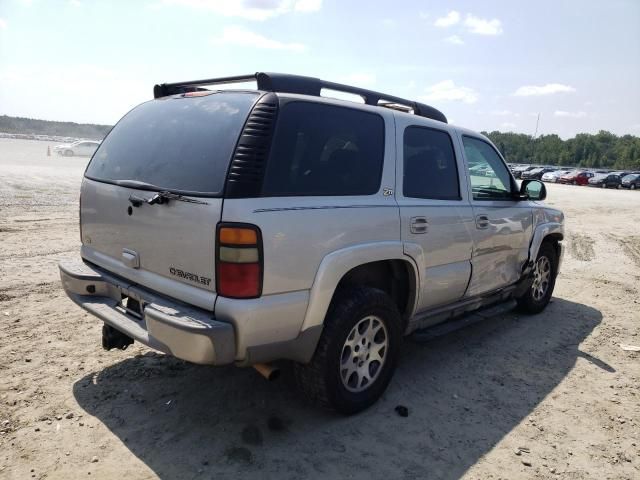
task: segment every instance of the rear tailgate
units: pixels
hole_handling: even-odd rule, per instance
[[[222,213],[222,195],[228,167],[239,136],[250,110],[260,95],[256,92],[197,92],[158,99],[142,104],[131,111],[115,126],[96,152],[87,169],[81,192],[81,212],[82,256],[87,260],[135,283],[199,307],[213,310],[215,299],[215,232]],[[152,204],[146,203],[159,191],[171,192],[182,197]],[[182,201],[192,199],[198,203]]]
[[[145,203],[134,208],[128,198],[151,198],[154,192],[136,190],[86,179],[83,183],[81,212],[82,226],[82,257],[116,274],[148,288],[211,311],[215,300],[215,262],[214,257],[215,229],[221,215],[222,198],[201,198],[207,205],[171,201],[165,204],[149,205]]]

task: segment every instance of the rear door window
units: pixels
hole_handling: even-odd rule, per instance
[[[404,171],[403,180],[403,193],[405,197],[432,199],[460,199],[458,174],[455,156],[451,138],[447,132],[433,129],[414,126],[407,128],[404,133],[403,150]]]
[[[113,183],[122,180],[133,180],[152,184],[164,189],[181,192],[216,196],[222,193],[230,160],[239,136],[249,112],[258,97],[258,93],[248,92],[222,92],[190,97],[176,96],[149,101],[135,108],[119,121],[99,147],[87,169],[86,176],[91,179]]]
[[[368,195],[379,192],[384,156],[384,119],[379,115],[350,108],[309,102],[294,101],[284,105],[278,115],[278,122],[263,185],[263,196]]]

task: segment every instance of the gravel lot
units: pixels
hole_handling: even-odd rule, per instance
[[[0,478],[167,478],[346,478],[513,479],[517,478],[640,479],[640,353],[622,350],[620,344],[640,345],[640,192],[548,185],[549,203],[564,210],[567,218],[566,254],[552,304],[540,315],[528,317],[510,313],[420,345],[408,340],[396,376],[381,401],[361,415],[345,418],[306,405],[291,387],[287,373],[279,382],[266,383],[253,369],[215,368],[191,365],[135,345],[124,352],[104,352],[100,346],[100,324],[67,299],[59,285],[57,261],[76,255],[79,246],[77,198],[86,159],[45,156],[47,143],[0,138]],[[398,404],[409,407],[409,418],[399,417],[393,410]]]

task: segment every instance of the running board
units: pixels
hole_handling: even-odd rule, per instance
[[[477,323],[511,311],[516,307],[517,303],[514,299],[505,302],[483,308],[460,317],[429,327],[415,331],[411,335],[412,340],[419,342],[425,342]]]

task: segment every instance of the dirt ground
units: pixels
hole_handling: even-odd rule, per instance
[[[78,185],[87,159],[47,157],[45,142],[0,139],[0,479],[140,478],[187,479],[214,478],[333,478],[508,479],[531,478],[593,479],[640,479],[640,354],[621,349],[620,344],[640,345],[640,192],[550,185],[548,203],[565,210],[567,227],[566,254],[551,305],[541,314],[529,317],[509,313],[423,344],[407,341],[396,375],[383,398],[365,413],[350,417],[337,416],[305,404],[292,388],[286,371],[280,382],[268,383],[252,369],[198,367],[157,353],[137,344],[125,351],[105,352],[100,348],[100,323],[69,301],[60,288],[57,261],[78,254]],[[409,407],[409,418],[399,417],[393,410],[398,404]]]

